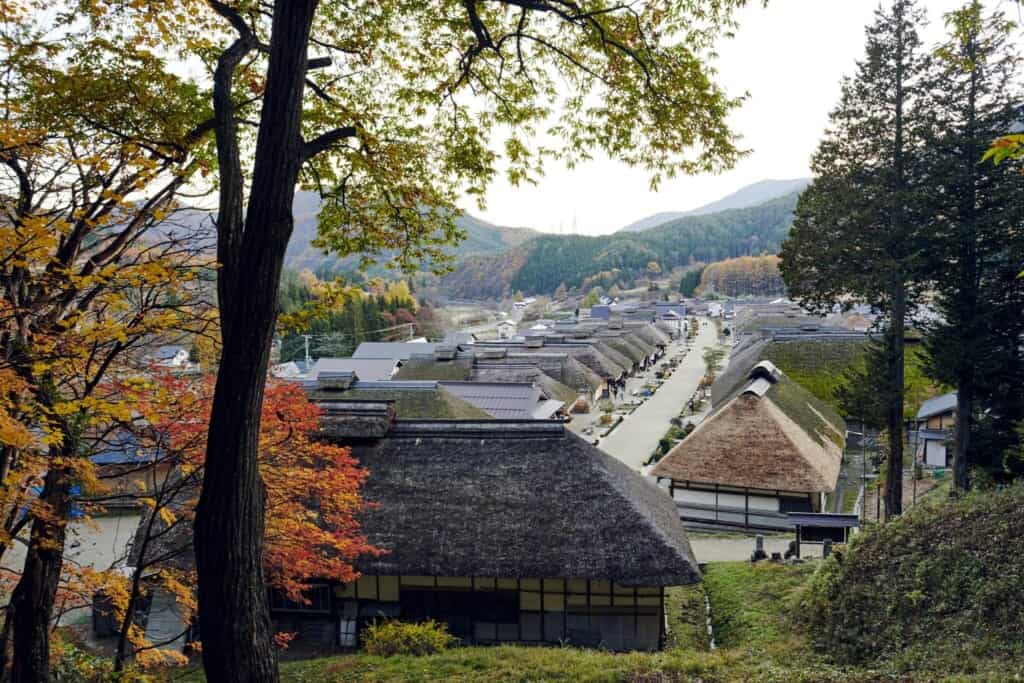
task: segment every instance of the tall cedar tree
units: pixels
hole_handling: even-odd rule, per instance
[[[930,85],[929,109],[934,117],[934,135],[925,152],[934,213],[928,225],[931,287],[935,290],[939,321],[929,326],[926,342],[929,353],[928,374],[957,388],[956,428],[953,449],[954,488],[968,489],[971,466],[977,465],[998,471],[1005,469],[1000,455],[1015,445],[1019,437],[1013,425],[1024,416],[1024,400],[1019,389],[1024,378],[1024,317],[1024,281],[1017,276],[1024,258],[1024,203],[1018,171],[1009,164],[978,163],[996,134],[1011,129],[1019,120],[1024,93],[1020,86],[1020,59],[1009,23],[998,13],[986,17],[977,1],[947,15],[948,39],[938,49]]]
[[[197,510],[195,536],[204,667],[209,680],[277,681],[278,675],[267,606],[262,563],[264,495],[257,459],[260,410],[277,310],[277,293],[285,250],[293,228],[292,203],[299,178],[324,196],[318,245],[345,255],[360,254],[365,265],[387,250],[406,271],[425,261],[444,262],[443,245],[460,237],[453,220],[458,192],[481,197],[503,157],[512,183],[538,176],[543,159],[559,157],[571,163],[595,149],[650,170],[653,183],[676,173],[727,168],[740,154],[724,121],[735,103],[716,86],[704,62],[715,39],[731,28],[730,12],[744,0],[704,0],[694,3],[652,2],[641,5],[567,0],[437,0],[433,2],[308,0],[264,2],[208,0],[208,6],[232,28],[232,42],[205,50],[219,54],[213,83],[220,197],[218,216],[218,290],[223,347],[210,423],[203,488]],[[117,11],[155,14],[162,27],[188,16],[165,3],[139,2]],[[558,144],[557,150],[530,144],[542,126]],[[259,122],[255,142],[244,146],[242,120]],[[492,147],[492,137],[506,138],[500,150]],[[253,153],[243,164],[242,149]]]
[[[916,179],[915,152],[922,138],[921,96],[928,59],[917,33],[925,17],[913,0],[896,0],[889,10],[877,9],[874,23],[867,28],[866,57],[858,62],[856,76],[843,81],[840,103],[830,116],[830,125],[811,162],[815,179],[799,199],[791,235],[783,244],[781,270],[789,292],[811,310],[828,310],[837,303],[862,300],[872,304],[886,315],[885,334],[886,374],[878,380],[878,391],[885,397],[889,455],[885,503],[888,516],[902,513],[904,378],[904,337],[909,305],[914,301],[920,255],[917,214],[923,203]]]

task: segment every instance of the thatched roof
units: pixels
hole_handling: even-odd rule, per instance
[[[673,501],[664,492],[610,456],[555,423],[489,422],[399,422],[386,438],[354,445],[354,453],[370,473],[363,492],[365,500],[380,504],[363,512],[362,528],[372,543],[389,551],[384,556],[360,560],[356,567],[365,573],[452,576],[582,578],[612,580],[625,585],[680,585],[699,581],[699,572]]]
[[[674,326],[668,323],[661,320],[659,320],[654,324],[657,329],[670,338],[672,338],[678,334],[679,332]]]
[[[628,328],[650,346],[657,347],[665,347],[671,340],[670,335],[663,332],[654,324],[647,323],[643,325]]]
[[[307,394],[311,400],[318,402],[350,401],[355,402],[392,402],[397,416],[404,419],[486,419],[490,417],[486,412],[451,394],[435,383],[421,383],[393,381],[389,382],[359,382],[347,389],[332,389],[312,384],[307,387]]]
[[[473,356],[460,357],[450,360],[438,360],[432,355],[413,355],[406,361],[395,376],[395,380],[439,380],[462,381],[471,379],[473,368]]]
[[[628,336],[624,335],[615,337],[609,336],[601,338],[606,344],[629,358],[633,363],[638,364],[642,363],[648,355],[635,341]]]
[[[606,356],[619,366],[625,370],[629,370],[634,366],[634,361],[618,350],[606,343],[606,340],[596,339],[594,343],[595,348],[602,354]]]
[[[656,465],[651,474],[680,481],[793,492],[825,492],[834,490],[838,479],[845,436],[845,422],[826,405],[800,386],[777,371],[769,373],[758,369],[737,392],[722,403]]]
[[[465,576],[504,578],[587,578],[640,586],[683,585],[700,581],[700,574],[675,505],[665,492],[556,422],[492,421],[398,421],[380,438],[352,438],[341,423],[324,435],[352,447],[353,453],[369,474],[361,495],[370,504],[360,515],[361,529],[372,544],[388,552],[380,557],[363,557],[355,565],[363,574]],[[176,550],[168,563],[184,569],[193,566],[190,524],[182,522],[155,540],[145,554],[149,561]],[[367,405],[369,413],[379,414],[379,406]],[[132,565],[139,560],[137,552],[129,558]],[[196,490],[184,490],[183,500]],[[144,533],[145,517],[137,533]]]
[[[621,366],[599,350],[598,345],[589,345],[566,346],[562,347],[580,363],[589,368],[604,380],[617,380],[630,372],[632,364]]]
[[[748,374],[755,364],[761,360],[763,351],[769,342],[765,339],[753,339],[752,341],[743,345],[734,347],[725,368],[712,384],[711,391],[712,407],[718,407],[728,398],[736,394],[739,388],[748,381]]]

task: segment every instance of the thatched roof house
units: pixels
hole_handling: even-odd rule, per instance
[[[492,416],[484,410],[444,389],[438,382],[404,382],[400,381],[366,382],[353,378],[348,384],[334,377],[330,380],[322,379],[306,383],[306,392],[310,399],[319,402],[340,400],[349,401],[386,401],[391,402],[397,415],[405,419],[488,419]]]
[[[692,521],[710,522],[748,527],[785,527],[784,512],[822,511],[825,493],[833,491],[837,483],[845,440],[845,423],[831,408],[785,376],[769,362],[763,361],[752,368],[736,391],[726,399],[688,436],[659,461],[651,472],[657,478],[670,480],[673,497],[680,503],[683,516]]]
[[[609,345],[606,340],[596,338],[593,342],[595,348],[602,354],[619,366],[627,370],[633,369],[634,364],[633,359],[627,356],[620,351]]]
[[[699,582],[700,573],[673,501],[659,488],[554,421],[397,420],[391,403],[336,401],[321,404],[323,438],[347,445],[369,474],[362,493],[369,504],[360,515],[361,531],[385,554],[358,559],[355,566],[363,575],[354,583],[340,584],[324,576],[304,606],[272,595],[271,612],[277,631],[297,632],[296,647],[356,647],[360,631],[376,618],[439,619],[464,642],[568,643],[619,650],[659,648],[665,636],[664,587]]]
[[[360,571],[387,574],[601,579],[629,586],[681,585],[700,580],[689,543],[671,500],[658,488],[556,422],[469,422],[395,421],[386,437],[353,445],[354,453],[371,473],[363,497],[381,505],[366,512],[363,524],[372,541],[390,552],[359,564]],[[325,423],[325,434],[348,443],[348,427]]]
[[[472,642],[565,642],[616,649],[657,649],[664,635],[663,587],[697,582],[701,577],[674,504],[665,493],[608,455],[566,430],[560,422],[494,422],[396,421],[383,438],[355,437],[368,432],[362,422],[328,413],[323,427],[326,436],[351,445],[358,460],[371,472],[362,494],[375,505],[363,513],[362,528],[372,543],[388,552],[356,563],[364,578],[334,595],[340,613],[358,615],[356,628],[379,614],[415,619],[429,617],[444,620],[459,637]]]
[[[534,383],[550,397],[571,405],[580,394],[591,394],[604,385],[603,380],[593,372],[565,353],[526,354],[510,352],[502,346],[485,350],[460,351],[453,359],[443,360],[430,355],[413,355],[403,366],[395,376],[396,380],[429,380],[452,381]]]

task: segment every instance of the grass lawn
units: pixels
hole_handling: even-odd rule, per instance
[[[842,512],[848,514],[853,513],[860,490],[858,486],[848,486],[844,488],[843,495]]]
[[[814,563],[789,566],[775,563],[763,562],[753,565],[747,562],[729,562],[707,564],[704,586],[711,600],[713,627],[717,646],[724,649],[740,649],[788,661],[812,659],[816,661],[808,641],[794,629],[786,607],[788,597],[801,586],[814,570]]]
[[[455,648],[436,655],[379,657],[357,654],[283,663],[280,674],[284,683],[396,683],[400,682],[429,683],[440,681],[487,683],[496,681],[535,682],[709,683],[756,682],[787,683],[851,683],[891,679],[882,672],[837,668],[812,649],[808,638],[790,618],[789,599],[814,571],[814,563],[792,566],[737,562],[708,564],[703,585],[671,590],[666,598],[671,632],[663,652],[622,654],[569,647],[485,646]],[[710,651],[705,626],[705,590],[712,603],[712,617],[717,649]],[[181,676],[180,672],[172,680],[203,681],[200,670]],[[894,680],[912,681],[916,678],[904,675]],[[943,680],[923,675],[921,681]]]

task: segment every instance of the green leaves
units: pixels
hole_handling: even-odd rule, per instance
[[[993,141],[990,147],[983,155],[982,160],[986,161],[990,160],[997,165],[1007,160],[1020,160],[1024,159],[1024,134],[1013,134],[1000,137]]]

